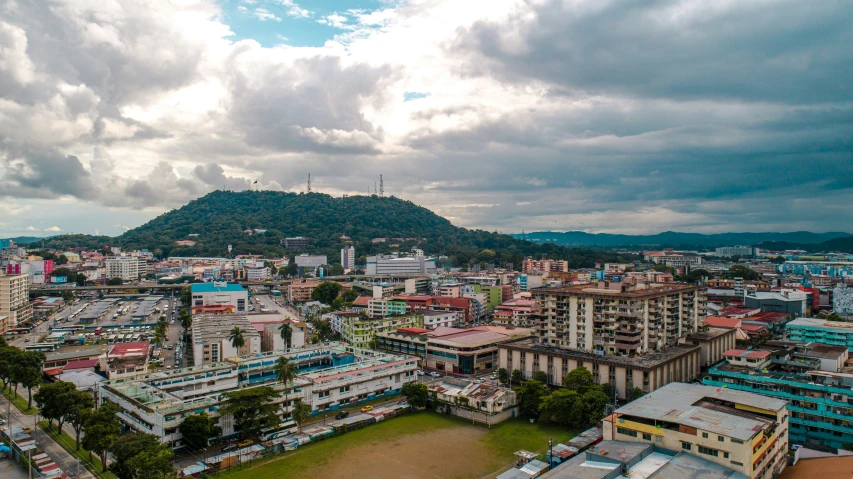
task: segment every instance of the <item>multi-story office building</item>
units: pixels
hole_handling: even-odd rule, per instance
[[[123,424],[132,430],[154,434],[160,441],[178,448],[184,446],[178,427],[185,417],[202,412],[209,414],[221,429],[222,438],[236,435],[233,417],[219,415],[224,393],[253,387],[268,386],[281,393],[274,401],[281,422],[280,429],[292,429],[295,425],[289,413],[296,398],[312,406],[312,414],[322,411],[331,410],[388,395],[399,393],[404,383],[416,380],[417,358],[364,350],[337,343],[326,343],[284,353],[280,352],[228,359],[227,361],[170,371],[162,371],[134,378],[102,382],[98,386],[98,402],[109,401],[116,403],[122,409],[117,415]],[[297,368],[296,380],[286,385],[276,380],[276,363],[280,356],[286,356]]]
[[[748,257],[754,255],[754,248],[749,246],[728,246],[726,247],[719,247],[715,249],[715,256],[722,257],[730,257],[735,256]]]
[[[680,268],[696,266],[702,264],[702,257],[695,253],[684,252],[660,251],[646,251],[644,254],[644,259],[656,264],[660,264],[679,269]]]
[[[528,259],[523,261],[522,266],[522,272],[527,273],[535,272],[544,273],[556,272],[561,273],[565,273],[569,271],[569,266],[568,261],[560,260],[538,260]]]
[[[436,262],[435,258],[427,258],[423,256],[401,256],[396,255],[385,255],[369,256],[367,259],[366,269],[365,273],[368,275],[409,275],[430,274],[436,271]]]
[[[769,342],[756,351],[732,350],[725,352],[727,361],[712,367],[702,381],[705,385],[760,394],[788,402],[790,426],[789,435],[791,444],[811,445],[839,449],[853,442],[853,367],[846,365],[849,353],[845,347],[799,342]]]
[[[534,291],[533,296],[539,303],[541,311],[533,320],[538,330],[538,335],[542,344],[585,351],[596,351],[609,354],[638,354],[676,344],[689,333],[696,331],[701,319],[705,317],[706,300],[704,288],[685,284],[668,284],[664,286],[641,283],[633,284],[600,281],[595,284],[543,289]]]
[[[20,274],[18,275],[0,275],[0,316],[6,316],[7,328],[14,328],[20,325],[28,323],[32,318],[32,309],[29,302],[29,282],[27,274]]]
[[[829,345],[844,346],[853,352],[853,323],[837,321],[830,321],[814,318],[800,318],[789,322],[785,325],[788,339],[792,341],[814,342]]]
[[[352,246],[348,246],[341,249],[341,264],[345,273],[355,269],[355,248]]]
[[[232,306],[234,311],[238,313],[243,313],[247,312],[248,298],[248,291],[238,284],[222,282],[213,282],[211,283],[197,283],[191,285],[191,292],[192,302],[191,307],[194,314],[204,314],[206,307],[215,306]]]
[[[296,237],[289,237],[282,240],[280,242],[285,248],[290,249],[301,249],[308,248],[310,243],[308,239],[304,237],[298,236]]]
[[[368,300],[367,314],[372,318],[381,318],[406,314],[407,310],[406,302],[401,300],[384,297],[372,298]]]
[[[295,261],[301,272],[313,275],[317,275],[317,270],[322,266],[328,264],[326,255],[311,255],[303,254],[295,257]]]
[[[675,381],[691,381],[699,376],[702,362],[700,347],[691,345],[677,345],[635,356],[605,354],[601,352],[588,352],[561,348],[540,344],[534,339],[521,339],[498,345],[499,359],[499,367],[512,371],[518,369],[524,379],[532,379],[537,371],[546,372],[549,385],[562,386],[567,373],[577,368],[584,367],[592,372],[595,384],[609,384],[618,398],[626,399],[635,387],[647,393]]]
[[[311,295],[313,291],[320,283],[315,281],[296,280],[287,286],[287,300],[291,303],[300,303],[307,302],[312,300]]]
[[[817,274],[827,275],[833,277],[853,277],[853,262],[849,261],[788,261],[778,266],[778,272],[802,276]]]
[[[679,383],[671,383],[616,410],[612,416],[604,419],[604,439],[651,444],[673,451],[687,451],[709,461],[739,472],[752,479],[769,479],[778,476],[787,463],[788,439],[788,411],[786,401],[757,394],[717,387]]]
[[[364,348],[369,348],[372,340],[376,338],[377,334],[386,332],[395,331],[400,328],[423,328],[423,314],[409,314],[405,315],[376,318],[367,318],[356,315],[350,316],[340,316],[340,332],[342,341],[357,347]]]
[[[744,306],[755,308],[759,308],[763,311],[770,312],[779,312],[788,314],[794,317],[800,317],[805,315],[807,311],[808,297],[808,293],[800,291],[790,290],[784,290],[777,292],[748,292],[744,298]]]
[[[534,333],[529,329],[518,328],[511,330],[498,327],[482,326],[468,329],[442,328],[432,331],[421,328],[402,328],[377,334],[377,345],[380,350],[417,356],[423,359],[422,365],[426,368],[458,374],[473,374],[494,369],[498,363],[498,345]]]
[[[250,323],[245,315],[203,315],[194,318],[192,326],[193,358],[196,366],[224,361],[229,358],[259,353],[262,351],[262,345],[261,336],[254,326]],[[242,347],[236,348],[232,345],[232,341],[229,337],[231,332],[235,327],[239,327],[242,332],[244,343]]]
[[[456,326],[457,316],[454,312],[431,311],[423,311],[424,321],[424,329],[430,330],[434,330],[438,328],[448,328]]]
[[[137,280],[139,277],[139,258],[132,256],[127,256],[123,255],[108,257],[105,261],[105,273],[107,279],[119,278],[125,281]]]

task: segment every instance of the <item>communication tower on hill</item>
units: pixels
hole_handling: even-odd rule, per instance
[[[309,194],[311,191],[311,175],[309,172],[308,176],[307,191]]]
[[[380,174],[379,191],[379,197],[384,196],[384,189],[383,176],[384,175]]]

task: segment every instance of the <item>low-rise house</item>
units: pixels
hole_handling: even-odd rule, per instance
[[[454,415],[468,418],[482,423],[495,424],[515,416],[518,414],[517,404],[518,400],[516,392],[509,388],[476,382],[450,377],[444,377],[441,381],[429,384],[429,390],[434,399],[441,403]]]
[[[130,378],[147,373],[149,354],[149,343],[140,341],[117,344],[113,345],[109,350],[99,361],[99,370],[109,379],[113,379]]]

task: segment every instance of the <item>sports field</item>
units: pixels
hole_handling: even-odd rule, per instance
[[[565,441],[574,435],[574,431],[517,420],[506,421],[490,430],[463,420],[430,412],[420,412],[396,418],[286,453],[257,466],[221,474],[228,479],[295,479],[368,478],[372,479],[475,478],[493,477],[515,463],[514,452],[521,449],[543,452],[547,449],[548,438],[553,437],[555,441]]]

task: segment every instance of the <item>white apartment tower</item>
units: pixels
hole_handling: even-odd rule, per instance
[[[14,328],[21,324],[28,322],[32,316],[32,310],[29,300],[29,278],[27,274],[21,274],[19,275],[0,275],[0,317],[7,316],[7,328]]]
[[[351,245],[341,249],[341,264],[345,272],[348,272],[355,269],[355,251],[354,246]]]
[[[120,278],[126,281],[139,279],[139,261],[136,257],[128,256],[116,256],[107,258],[105,262],[106,275],[107,279]]]

